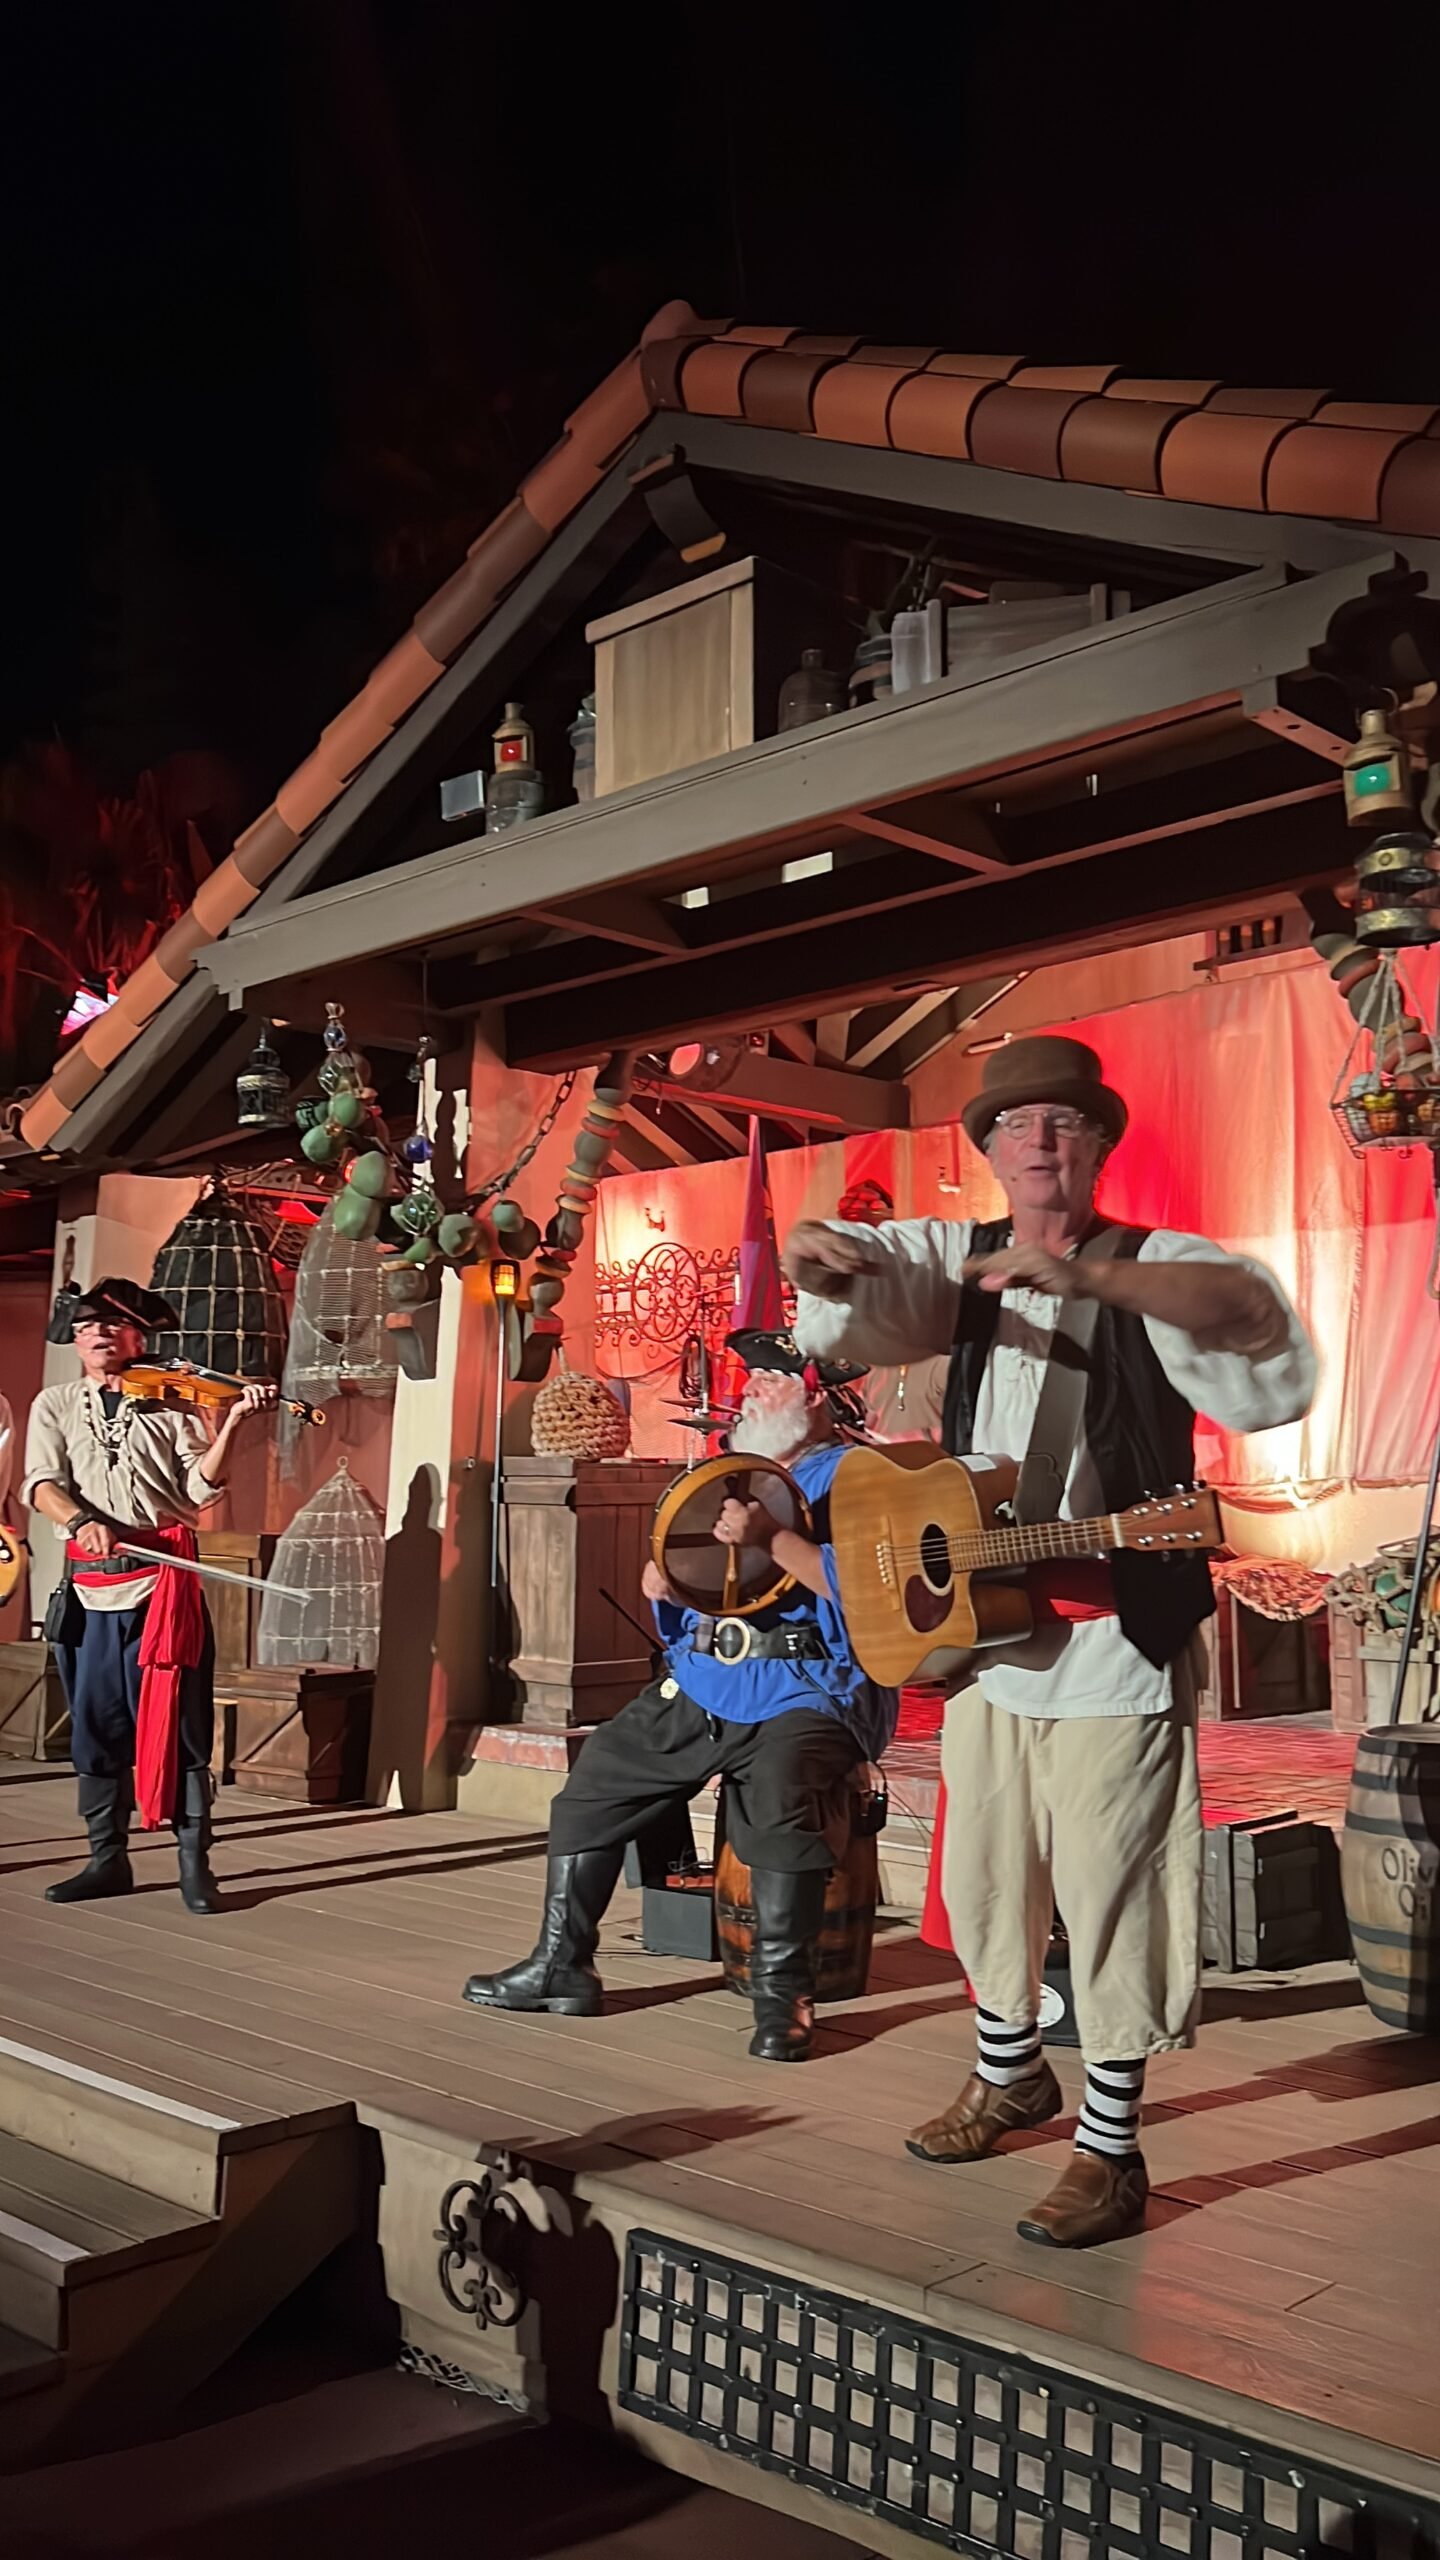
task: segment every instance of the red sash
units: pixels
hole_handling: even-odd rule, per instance
[[[161,1567],[143,1626],[139,1657],[142,1675],[137,1717],[135,1787],[141,1828],[152,1831],[174,1818],[177,1793],[180,1675],[201,1661],[205,1639],[205,1615],[199,1581],[191,1575],[167,1569],[162,1559],[167,1552],[192,1561],[199,1555],[195,1532],[183,1523],[121,1532],[126,1544],[154,1550]],[[96,1561],[70,1541],[66,1553],[76,1581],[105,1579],[94,1570]]]

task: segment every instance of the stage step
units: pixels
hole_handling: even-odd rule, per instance
[[[364,2141],[349,2106],[326,2104],[304,2114],[241,2120],[89,2066],[74,2044],[55,2054],[0,2033],[0,2468],[69,2457],[135,2438],[169,2416],[374,2212],[363,2170]]]
[[[0,2133],[0,2321],[25,2337],[87,2365],[115,2353],[138,2326],[152,2319],[193,2277],[186,2259],[211,2247],[217,2228],[214,2220],[148,2194],[70,2159]]]

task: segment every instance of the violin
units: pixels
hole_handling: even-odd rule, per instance
[[[178,1362],[169,1364],[137,1362],[128,1366],[117,1378],[122,1394],[142,1401],[193,1408],[219,1415],[232,1406],[251,1384],[260,1383],[202,1367]],[[280,1397],[280,1408],[312,1427],[324,1427],[327,1418],[324,1410],[302,1399]]]

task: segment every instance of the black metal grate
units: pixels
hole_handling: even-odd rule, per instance
[[[1435,2560],[1440,2551],[1440,2508],[1338,2474],[1017,2358],[1004,2357],[882,2311],[637,2230],[629,2237],[620,2357],[621,2407],[960,2552],[1018,2560],[1148,2560],[1161,2553],[1190,2560],[1313,2560],[1330,2551],[1355,2560]]]

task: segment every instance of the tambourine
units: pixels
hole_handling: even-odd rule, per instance
[[[794,1577],[783,1572],[767,1548],[725,1546],[714,1537],[715,1525],[726,1499],[761,1502],[780,1527],[814,1535],[811,1514],[799,1486],[783,1466],[766,1458],[738,1453],[707,1460],[676,1480],[662,1495],[655,1511],[651,1540],[652,1559],[683,1603],[705,1614],[745,1616],[761,1611],[793,1587]]]

